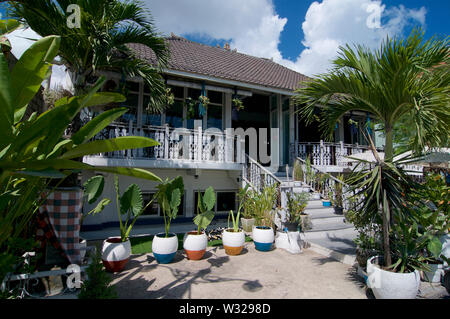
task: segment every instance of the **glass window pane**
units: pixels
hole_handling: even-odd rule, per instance
[[[150,98],[149,96],[144,96],[143,101],[143,113],[142,124],[145,125],[157,126],[161,126],[161,114],[159,113],[151,113],[147,110],[147,106],[149,102]]]
[[[228,212],[231,210],[235,210],[236,208],[236,193],[234,192],[217,192],[217,212]]]
[[[175,99],[176,98],[184,99],[184,88],[179,86],[168,86],[171,90],[171,91],[174,95]]]
[[[210,105],[208,106],[207,115],[207,128],[217,128],[221,130],[222,130],[222,107],[220,106]]]
[[[130,81],[126,81],[125,85],[125,89],[130,92],[132,91],[135,92],[139,92],[139,84],[138,82]]]
[[[222,104],[222,92],[212,91],[208,91],[207,94],[209,99],[211,103],[220,104]]]
[[[166,123],[171,127],[183,127],[183,103],[179,101],[175,101],[175,103],[169,107],[166,111]]]
[[[188,97],[189,97],[195,100],[199,100],[198,99],[201,94],[201,90],[197,89],[188,88]]]
[[[137,123],[137,117],[138,101],[139,97],[138,94],[131,94],[131,93],[127,95],[127,100],[122,104],[120,106],[128,107],[128,109],[127,113],[123,114],[117,121],[128,124],[131,119],[133,123]]]
[[[143,213],[143,215],[148,216],[158,216],[159,206],[156,199],[151,203],[153,204],[149,205]],[[143,193],[142,196],[143,196],[144,206],[145,207],[153,197],[155,193]]]

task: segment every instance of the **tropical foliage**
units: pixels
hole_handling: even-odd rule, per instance
[[[198,234],[201,234],[201,229],[205,230],[212,220],[215,214],[213,210],[215,205],[216,199],[215,191],[212,187],[208,187],[205,191],[204,195],[202,196],[201,192],[198,192],[197,214],[194,219],[194,223],[198,228]]]
[[[61,59],[60,63],[65,65],[72,74],[76,94],[84,93],[98,76],[100,71],[114,71],[126,77],[141,76],[150,89],[151,96],[149,104],[149,109],[158,111],[163,108],[167,100],[166,89],[159,71],[167,62],[169,54],[165,41],[156,31],[149,12],[142,2],[134,0],[121,1],[117,0],[40,0],[38,6],[35,0],[16,1],[11,4],[13,8],[10,15],[28,26],[41,36],[57,35],[61,36],[61,43],[58,55]],[[147,62],[138,58],[128,44],[132,43],[143,44],[154,51],[156,67]],[[69,16],[66,11],[69,5],[78,5],[80,9],[80,27],[74,27],[67,23]]]
[[[184,192],[184,185],[182,177],[180,176],[172,180],[167,179],[159,184],[157,187],[158,191],[155,195],[155,197],[162,210],[163,214],[164,221],[165,227],[165,236],[168,237],[169,233],[170,225],[171,221],[177,217],[179,207],[181,203],[181,199]]]
[[[334,67],[329,73],[321,75],[305,84],[305,86],[297,90],[296,102],[302,105],[300,113],[308,122],[313,121],[316,109],[320,108],[320,126],[325,135],[331,139],[336,123],[349,111],[359,111],[371,113],[382,125],[386,140],[385,152],[387,161],[393,159],[393,130],[396,123],[405,118],[410,119],[409,129],[415,132],[408,142],[411,149],[421,152],[426,145],[431,146],[443,144],[442,136],[447,136],[450,129],[450,94],[449,50],[450,38],[434,37],[430,40],[424,41],[424,32],[416,28],[405,40],[387,38],[378,50],[374,51],[359,45],[352,49],[349,45],[340,48],[339,57],[333,61]]]
[[[13,250],[15,246],[7,243],[22,238],[30,238],[31,234],[26,235],[31,218],[48,195],[73,172],[84,170],[122,174],[157,181],[161,180],[148,170],[117,167],[96,167],[76,160],[83,156],[126,149],[150,147],[158,144],[152,139],[140,137],[123,137],[106,140],[92,140],[93,137],[118,117],[127,112],[126,108],[113,109],[96,117],[83,126],[69,138],[65,136],[66,129],[78,113],[84,108],[100,104],[123,101],[125,97],[115,93],[98,93],[99,88],[104,84],[104,78],[100,78],[85,95],[57,100],[52,108],[42,114],[33,113],[29,116],[25,116],[29,104],[40,88],[42,82],[50,72],[51,63],[58,52],[61,39],[57,36],[48,36],[34,43],[21,57],[11,71],[3,54],[0,54],[0,222],[0,247],[3,253],[1,257],[15,256],[21,252]],[[54,179],[59,179],[55,186]]]

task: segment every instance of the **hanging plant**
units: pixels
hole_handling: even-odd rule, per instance
[[[171,88],[166,88],[166,97],[167,105],[169,106],[173,105],[175,101],[175,97],[171,90]]]
[[[194,117],[195,115],[195,106],[197,103],[197,101],[189,97],[185,100],[185,104],[187,107],[187,119],[190,119]]]
[[[238,98],[234,98],[232,101],[233,105],[237,110],[238,111],[242,110],[243,108],[244,110],[244,105],[242,101]]]

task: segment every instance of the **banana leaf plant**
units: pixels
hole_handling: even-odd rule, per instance
[[[200,236],[202,228],[204,231],[209,225],[213,219],[215,214],[213,210],[216,201],[216,197],[214,189],[210,185],[206,190],[202,197],[201,192],[198,192],[198,196],[197,213],[196,217],[194,219],[194,224],[197,225],[198,230],[197,232]]]
[[[143,137],[132,136],[101,140],[92,140],[98,133],[123,114],[127,112],[127,108],[118,108],[107,111],[94,118],[82,127],[69,138],[65,137],[65,131],[74,118],[81,110],[92,106],[124,101],[125,97],[116,93],[98,92],[106,80],[102,76],[92,87],[86,95],[60,99],[47,111],[41,114],[33,113],[29,116],[25,116],[29,104],[39,90],[44,79],[48,77],[51,71],[51,63],[59,52],[60,36],[48,36],[37,41],[24,53],[11,71],[3,54],[0,54],[0,227],[0,246],[3,250],[5,240],[11,236],[18,236],[26,227],[31,218],[45,198],[44,190],[50,185],[49,181],[56,179],[63,179],[75,171],[90,170],[119,174],[156,181],[162,180],[148,170],[125,167],[92,166],[76,160],[84,156],[127,149],[151,147],[159,144],[155,140]]]
[[[178,209],[181,203],[181,198],[184,191],[184,185],[182,177],[178,175],[178,177],[172,180],[171,181],[167,179],[161,183],[157,186],[158,190],[154,198],[156,198],[161,208],[162,209],[165,227],[165,235],[167,239],[169,233],[170,225],[171,221],[177,217]]]

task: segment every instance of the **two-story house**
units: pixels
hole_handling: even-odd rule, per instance
[[[174,97],[174,102],[162,114],[146,111],[150,99],[149,90],[140,78],[123,79],[120,74],[106,74],[111,89],[125,85],[127,89],[127,106],[130,110],[113,125],[104,130],[97,138],[136,135],[151,137],[161,144],[153,148],[110,153],[83,158],[85,163],[106,166],[129,166],[147,169],[164,179],[182,176],[184,180],[185,190],[177,221],[190,220],[195,213],[196,193],[212,186],[217,193],[216,214],[226,214],[237,206],[237,193],[242,183],[243,169],[247,162],[261,163],[265,173],[285,170],[285,165],[292,165],[293,158],[310,156],[314,164],[322,167],[331,172],[341,171],[346,166],[341,161],[342,156],[363,152],[365,143],[356,123],[364,124],[370,121],[370,116],[362,113],[349,114],[336,126],[335,143],[323,143],[317,125],[307,126],[299,119],[291,99],[296,90],[308,77],[267,59],[243,54],[229,48],[214,47],[194,42],[173,35],[167,39],[171,54],[170,62],[163,72],[164,78]],[[118,217],[114,203],[96,216],[86,218],[83,225],[86,230],[116,225]],[[119,181],[122,191],[131,183],[137,183],[145,193],[145,200],[149,200],[156,190],[156,183],[122,176]],[[156,202],[141,219],[139,223],[162,223],[161,212]],[[150,48],[141,45],[129,44],[140,58],[155,63],[155,57]],[[113,176],[108,175],[104,196],[115,199]],[[201,95],[209,98],[209,105],[192,104],[190,100],[198,100]]]

